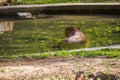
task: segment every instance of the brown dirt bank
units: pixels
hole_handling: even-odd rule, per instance
[[[58,80],[60,77],[60,80],[74,80],[75,78],[76,72],[80,71],[84,71],[88,73],[91,72],[91,73],[102,72],[108,74],[117,74],[117,76],[120,76],[120,59],[115,59],[117,58],[112,59],[106,58],[83,58],[71,57],[67,58],[57,57],[51,57],[51,58],[39,60],[31,60],[27,59],[15,60],[11,60],[0,62],[0,80]]]

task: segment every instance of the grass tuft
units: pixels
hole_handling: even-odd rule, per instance
[[[119,0],[19,0],[21,1],[16,1],[18,2],[14,1],[13,0],[12,4],[18,4],[16,5],[23,4],[44,4],[57,3],[94,3],[101,2],[99,3],[104,2],[112,2],[110,3],[116,2],[120,2]]]
[[[83,51],[75,52],[61,51],[53,53],[37,53],[33,54],[35,53],[29,54],[28,53],[24,54],[20,53],[22,54],[11,54],[13,53],[9,54],[1,54],[0,56],[0,60],[5,59],[11,59],[24,58],[22,57],[27,58],[31,58],[35,59],[33,58],[38,59],[43,59],[53,56],[65,57],[66,58],[67,57],[74,56],[82,58],[87,57],[100,57],[115,58],[120,58],[120,49],[102,49],[102,50],[88,51]]]

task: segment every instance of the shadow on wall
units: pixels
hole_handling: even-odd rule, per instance
[[[87,75],[85,72],[79,71],[81,72],[77,72],[75,80],[119,80],[120,78],[120,77],[118,77],[120,74],[119,72],[117,76],[117,73],[116,75],[112,74],[106,74],[102,72],[98,72],[93,74],[92,73]]]
[[[13,30],[14,22],[10,21],[6,22],[0,22],[0,34],[4,34],[5,32],[12,31]]]

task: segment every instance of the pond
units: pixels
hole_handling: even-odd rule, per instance
[[[24,20],[14,20],[12,19],[8,20],[4,19],[6,20],[1,19],[0,22],[0,54],[9,53],[38,53],[55,51],[64,50],[78,49],[82,48],[86,48],[111,45],[118,44],[120,44],[120,16],[115,17],[111,16],[104,15],[100,16],[86,15],[53,15],[49,17],[42,17],[38,19]],[[57,47],[58,43],[64,39],[65,39],[64,31],[66,27],[72,27],[70,26],[75,26],[79,27],[84,34],[85,35],[85,39],[82,41],[78,43],[65,43],[60,46],[62,47]]]

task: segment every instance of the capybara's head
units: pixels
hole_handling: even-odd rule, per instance
[[[65,29],[65,36],[68,37],[72,36],[72,32],[73,33],[76,31],[80,31],[80,28],[78,27],[68,27],[66,28]]]
[[[6,0],[7,3],[11,3],[13,1],[11,0]]]

